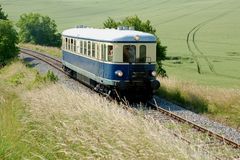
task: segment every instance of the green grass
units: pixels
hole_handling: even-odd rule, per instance
[[[2,87],[2,84],[0,84],[0,91],[1,89],[0,95],[1,99],[0,106],[0,136],[0,159],[16,159],[25,152],[26,148],[26,146],[22,146],[20,140],[23,133],[24,124],[21,124],[20,119],[22,118],[24,111],[24,106],[19,98],[14,92],[8,91]],[[16,152],[12,152],[12,150],[16,150]]]
[[[85,0],[50,0],[52,1],[42,0],[22,1],[14,0],[10,1],[6,0],[2,0],[1,3],[4,9],[8,14],[10,19],[17,21],[22,13],[37,12],[48,15],[56,21],[59,31],[72,27],[79,24],[83,24],[95,27],[102,27],[103,22],[109,16],[119,20],[127,16],[137,15],[144,20],[149,19],[157,30],[157,33],[161,40],[163,45],[168,46],[168,57],[179,57],[182,59],[188,58],[193,60],[190,62],[186,61],[176,64],[171,60],[164,62],[164,65],[170,77],[175,77],[182,80],[191,80],[201,84],[229,88],[239,88],[240,84],[240,74],[239,70],[240,66],[240,47],[239,43],[240,39],[240,33],[239,29],[240,25],[239,16],[240,12],[239,8],[240,0],[186,0],[182,1],[176,0],[152,0],[148,1],[144,0],[123,1],[103,0],[100,1],[96,0],[89,1]],[[189,44],[194,53],[191,53],[187,45],[187,36],[190,31]],[[197,60],[203,74],[197,74]],[[195,35],[195,43],[200,51],[197,50],[193,43],[193,35]],[[213,66],[215,72],[211,72],[208,65]],[[200,25],[192,32],[190,32],[194,27]]]
[[[27,65],[20,61],[15,60],[13,63],[0,69],[0,159],[22,159],[27,157],[31,158],[33,153],[40,149],[42,146],[34,146],[35,138],[34,133],[30,132],[35,124],[27,124],[24,120],[30,115],[26,111],[26,103],[22,102],[21,96],[25,92],[32,89],[42,87],[50,82],[54,82],[58,79],[53,73],[49,71],[46,75],[40,75],[36,70],[30,69]]]

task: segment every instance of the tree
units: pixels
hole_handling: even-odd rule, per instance
[[[5,15],[5,14],[2,10],[1,4],[0,6],[0,19],[7,20],[8,20],[7,17],[9,16]]]
[[[103,23],[103,24],[105,28],[116,28],[122,24],[120,22],[116,22],[115,20],[110,17]]]
[[[1,20],[0,18],[0,66],[4,66],[10,59],[12,59],[18,55],[18,51],[19,51],[17,46],[18,40],[17,32],[16,31],[13,26],[11,22],[7,20]]]
[[[20,40],[21,42],[37,44],[42,45],[51,46],[55,46],[60,47],[61,45],[61,34],[59,33],[57,33],[57,25],[56,25],[54,20],[53,20],[47,16],[43,16],[37,13],[31,13],[27,14],[24,14],[20,16],[20,20],[17,23],[17,25],[20,29],[19,34]]]
[[[148,20],[145,22],[144,22],[137,16],[130,16],[132,17],[127,17],[121,21],[118,22],[113,19],[114,18],[109,17],[103,24],[105,28],[116,28],[119,26],[125,26],[134,27],[136,31],[141,31],[153,34],[157,37],[157,49],[156,47],[157,57],[158,68],[157,70],[160,75],[165,76],[166,76],[166,71],[162,68],[162,64],[161,61],[165,59],[166,59],[166,46],[162,46],[160,41],[156,34],[156,29],[152,26],[150,21]]]

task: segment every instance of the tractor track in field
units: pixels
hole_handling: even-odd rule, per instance
[[[209,9],[213,8],[224,3],[223,1],[221,2],[220,2],[216,4],[203,8],[202,8],[198,10],[196,10],[192,12],[183,14],[184,15],[180,15],[176,17],[174,17],[169,19],[155,24],[155,25],[159,25],[166,24],[172,22],[176,20],[178,20],[185,17],[190,16],[192,15],[206,10]],[[182,8],[178,9],[176,10],[182,10],[180,9]]]
[[[145,5],[142,4],[150,4],[148,3],[150,2],[146,1],[143,3],[140,4],[144,6],[139,8],[140,9],[144,9],[142,10],[146,9],[149,9],[149,6]],[[158,2],[160,3],[155,4],[155,6],[161,5],[169,2],[171,0],[167,0],[163,1]],[[156,9],[159,10],[159,8]],[[146,12],[148,12],[147,10]]]
[[[187,43],[188,50],[190,51],[194,61],[196,62],[197,66],[197,70],[200,75],[201,73],[201,69],[200,64],[196,55],[194,51],[192,50],[189,39],[190,39],[190,34],[191,34],[193,30],[195,30],[196,27],[193,28],[193,29],[188,32],[186,41]]]
[[[203,57],[207,63],[209,68],[211,71],[212,72],[216,74],[216,72],[214,68],[214,66],[209,60],[207,56],[205,56],[205,53],[200,50],[195,40],[196,34],[201,28],[202,26],[198,28],[194,31],[193,35],[192,39],[193,37],[193,43],[195,48]]]
[[[202,22],[193,27],[188,33],[187,36],[186,41],[188,49],[191,53],[193,58],[197,65],[197,69],[199,74],[201,74],[202,73],[200,64],[198,58],[197,54],[200,54],[204,59],[206,61],[209,68],[212,73],[217,74],[214,68],[214,66],[209,60],[205,54],[198,46],[196,42],[196,37],[197,33],[201,28],[210,23],[231,13],[232,12],[236,10],[232,9],[230,10],[225,12],[221,14],[209,19]],[[197,51],[195,52],[194,52],[191,46],[191,42],[192,40],[193,45],[193,48]],[[191,40],[189,39],[193,39]]]

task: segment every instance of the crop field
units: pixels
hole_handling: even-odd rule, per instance
[[[1,0],[0,3],[11,19],[16,22],[22,13],[36,12],[49,16],[55,20],[58,26],[59,31],[72,27],[78,24],[83,24],[94,27],[102,27],[104,21],[109,17],[119,20],[127,16],[138,15],[141,19],[145,20],[149,19],[157,30],[157,34],[162,42],[162,44],[167,46],[167,52],[168,60],[164,61],[164,66],[169,76],[178,79],[192,81],[201,84],[226,88],[240,88],[240,23],[239,19],[240,13],[240,0],[147,0],[134,0],[130,1],[126,0],[119,1],[109,0],[33,0]]]

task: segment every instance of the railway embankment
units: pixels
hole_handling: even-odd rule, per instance
[[[159,78],[160,82],[161,82],[161,86],[158,92],[158,95],[163,98],[179,105],[184,108],[192,111],[198,114],[208,117],[208,118],[236,129],[239,131],[240,127],[240,89],[226,88],[215,86],[204,85],[196,83],[190,80],[188,81],[182,81],[171,77],[169,78]],[[57,48],[51,47],[46,47],[37,45],[27,44],[20,44],[21,47],[45,53],[58,58],[61,58],[61,50]]]
[[[0,108],[1,117],[0,126],[0,159],[22,159],[27,158],[32,159],[36,158],[55,159],[103,158],[112,159],[119,158],[130,159],[149,158],[154,159],[161,158],[168,159],[172,158],[191,159],[211,158],[211,156],[205,154],[191,146],[186,145],[185,143],[169,133],[162,125],[154,121],[144,119],[140,116],[133,115],[114,102],[110,102],[91,92],[78,83],[72,81],[60,80],[56,84],[52,83],[51,79],[48,74],[41,73],[31,68],[36,66],[43,67],[48,65],[42,64],[38,61],[25,57],[31,62],[27,64],[17,61],[5,67],[0,70],[0,95],[1,99]]]
[[[29,57],[21,57],[28,61],[28,65],[18,62],[1,69],[1,98],[1,122],[5,122],[0,124],[2,137],[1,142],[1,158],[38,158],[38,157],[51,159],[60,157],[64,159],[73,158],[117,158],[122,157],[127,159],[152,158],[199,159],[213,159],[212,154],[208,153],[194,146],[195,144],[190,145],[170,133],[167,127],[151,119],[144,119],[141,114],[133,115],[114,102],[110,102],[94,93],[90,92],[87,88],[63,75],[59,72],[55,72],[53,68],[44,63]],[[51,74],[48,75],[48,70],[52,70],[59,77],[59,81],[55,84],[51,83]],[[42,72],[40,73],[31,69],[33,67]],[[225,155],[231,156],[230,152]]]

